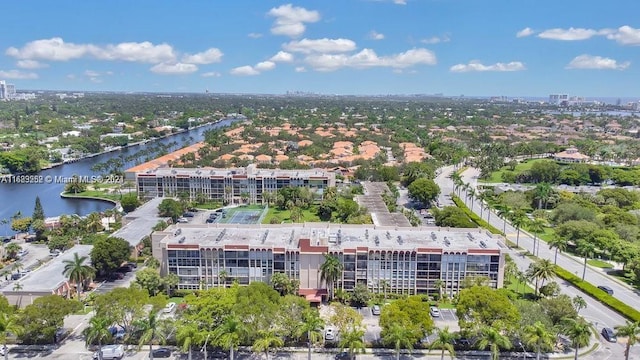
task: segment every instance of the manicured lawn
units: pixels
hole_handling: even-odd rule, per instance
[[[500,170],[493,172],[489,178],[480,180],[479,181],[490,183],[499,183],[503,182],[502,179],[502,173],[511,169],[507,166],[503,166]],[[524,162],[520,162],[515,168],[514,172],[516,173],[531,169],[532,165],[538,161],[545,160],[547,159],[535,159]]]
[[[184,298],[182,297],[172,297],[168,299],[168,302],[172,302],[178,304],[184,303]]]
[[[198,204],[194,208],[208,210],[212,210],[217,209],[222,207],[222,204],[217,202],[208,202],[210,203]]]
[[[290,210],[280,210],[274,207],[269,207],[267,215],[264,217],[263,224],[270,224],[271,219],[277,218],[286,223],[292,223],[290,218],[291,212]],[[317,210],[317,206],[313,205],[308,209],[302,209],[302,218],[299,222],[319,222],[320,220],[316,214]]]
[[[509,284],[505,286],[507,287],[506,288],[513,291],[518,294],[534,294],[534,289],[530,287],[527,283],[520,282],[517,278],[513,277],[509,277],[508,279],[505,279],[505,283],[509,280]]]
[[[101,191],[90,190],[86,191],[74,194],[75,193],[65,193],[65,195],[80,197],[91,197],[100,198],[118,201],[121,199],[121,195],[116,193],[117,194],[111,194]]]
[[[612,267],[614,266],[607,262],[595,259],[591,259],[587,260],[587,262],[589,265],[605,269],[607,269],[614,268]]]

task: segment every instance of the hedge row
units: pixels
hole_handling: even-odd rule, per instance
[[[476,214],[470,210],[458,196],[451,194],[452,199],[457,207],[461,209],[471,220],[479,226],[488,230],[493,234],[497,234],[504,235],[503,232],[491,225],[481,218]]]
[[[557,276],[569,282],[576,287],[596,300],[607,306],[621,315],[635,322],[640,321],[640,312],[628,305],[624,303],[588,282],[584,281],[577,276],[566,270],[555,266],[555,272]]]

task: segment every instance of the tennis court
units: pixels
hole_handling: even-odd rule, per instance
[[[251,209],[235,208],[233,209],[228,209],[226,215],[218,221],[219,223],[236,224],[260,224],[264,209]]]

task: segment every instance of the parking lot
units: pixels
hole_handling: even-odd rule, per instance
[[[455,322],[457,325],[458,318],[457,318],[455,309],[440,309],[440,317],[435,317],[434,320],[437,324],[440,322]]]

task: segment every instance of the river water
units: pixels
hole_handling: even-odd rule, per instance
[[[64,199],[59,196],[66,186],[62,183],[12,184],[0,183],[0,220],[9,219],[19,210],[23,216],[32,216],[36,196],[39,196],[45,213],[45,217],[52,217],[64,214],[71,214],[86,215],[92,212],[103,211],[113,207],[112,203],[98,200],[80,199]],[[166,150],[170,152],[203,140],[205,131],[229,125],[235,120],[227,119],[214,124],[207,125],[161,139],[111,152],[41,171],[38,175],[45,177],[70,177],[74,175],[86,176],[99,175],[91,169],[94,164],[114,158],[119,158],[123,159],[138,152],[142,149],[161,143],[166,145],[174,142],[178,144]],[[0,235],[11,233],[10,225],[0,226]],[[123,161],[125,169],[136,165],[136,159],[129,161]]]

